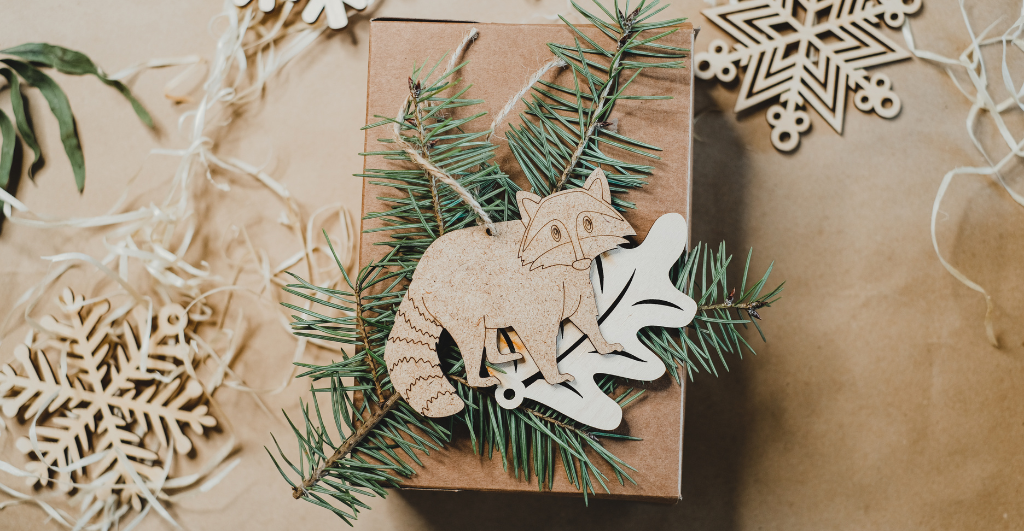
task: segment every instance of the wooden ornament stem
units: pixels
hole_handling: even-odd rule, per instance
[[[409,157],[426,171],[430,179],[430,188],[435,218],[438,225],[438,236],[443,235],[445,231],[439,200],[437,173],[443,173],[431,162],[428,147],[422,143],[426,137],[420,114],[420,105],[414,87],[410,87],[409,105],[413,107],[413,116],[419,136],[421,153],[407,146],[405,150]]]
[[[299,486],[293,488],[293,499],[301,499],[311,487],[321,479],[325,471],[333,466],[351,452],[376,426],[388,413],[397,406],[401,397],[398,393],[393,393],[377,412],[370,415],[337,449],[316,471]]]
[[[364,351],[371,373],[377,395],[377,401],[384,399],[383,391],[378,376],[378,366],[372,355],[370,354],[371,350],[365,324],[363,320],[363,310],[361,302],[361,295],[362,291],[360,288],[355,298],[355,313],[357,320],[357,325],[363,343]]]
[[[728,302],[711,305],[702,305],[698,307],[698,311],[703,311],[727,309],[747,310],[751,309],[756,310],[764,306],[764,303],[757,301],[752,302],[736,304]]]

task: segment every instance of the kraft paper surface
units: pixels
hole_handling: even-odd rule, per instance
[[[882,67],[902,101],[902,112],[891,121],[849,107],[841,136],[811,113],[812,128],[792,155],[773,149],[763,108],[734,116],[737,87],[697,81],[694,91],[692,241],[726,242],[739,262],[753,245],[752,269],[761,271],[774,259],[773,279],[788,281],[781,304],[762,312],[768,344],[753,343],[759,354],[734,360],[716,377],[701,372],[687,387],[680,504],[666,505],[609,500],[518,493],[398,491],[360,515],[357,529],[520,529],[543,521],[552,529],[1018,529],[1024,526],[1024,402],[1024,342],[1023,212],[985,177],[955,180],[939,218],[938,239],[949,260],[995,295],[998,350],[988,345],[983,325],[984,299],[946,274],[931,248],[929,218],[937,186],[950,168],[983,164],[963,127],[970,104],[940,67],[915,59]],[[370,16],[542,24],[570,11],[563,1],[382,0],[371,14],[355,16],[346,30],[325,37],[269,84],[263,100],[241,115],[217,147],[222,152],[268,168],[308,211],[338,201],[359,212],[364,132]],[[178,73],[171,69],[144,73],[130,85],[159,125],[155,134],[146,130],[120,95],[92,78],[52,74],[68,94],[82,140],[87,168],[85,193],[77,194],[55,123],[38,92],[27,91],[47,164],[33,182],[23,178],[15,195],[35,209],[60,217],[106,213],[133,176],[143,206],[165,188],[178,159],[149,154],[149,149],[181,147],[177,107],[162,97],[164,85]],[[148,59],[196,54],[210,58],[216,45],[207,26],[221,3],[193,0],[162,3],[5,2],[0,5],[0,48],[27,42],[51,42],[84,51],[110,72]],[[308,395],[308,381],[295,381],[286,392],[266,398],[270,416],[251,397],[222,388],[217,397],[239,435],[242,462],[215,489],[175,503],[171,513],[188,529],[335,529],[344,524],[327,511],[295,501],[263,450],[273,431],[288,451],[295,450],[279,410],[298,416],[298,399]],[[210,231],[201,236],[205,252],[216,253],[228,225],[243,226],[275,264],[295,253],[295,242],[278,222],[280,204],[251,180],[216,171],[214,177],[233,185],[229,194],[211,188],[203,203]],[[0,239],[0,308],[7,308],[47,271],[42,256],[73,250],[103,255],[101,231],[44,231],[4,224]],[[276,315],[255,305],[247,315],[251,334],[234,368],[258,388],[274,387],[288,370],[294,344],[276,322]],[[956,1],[926,0],[921,11],[911,18],[918,46],[955,58],[970,43]],[[1018,17],[1019,2],[967,1],[966,8],[976,29]],[[20,505],[0,510],[0,530],[57,529],[36,507]],[[699,15],[707,1],[675,1],[663,16],[688,16],[700,31],[694,51],[725,35]],[[0,343],[0,360],[7,361],[27,328],[18,326]],[[14,434],[0,436],[0,458],[18,463]],[[986,55],[993,84],[998,85],[999,46]],[[312,350],[306,361],[326,363],[340,355]],[[171,529],[151,514],[141,529]],[[95,283],[96,275],[82,272],[67,282]],[[981,127],[982,142],[998,141],[992,127]],[[451,49],[451,44],[423,40],[424,49]],[[21,480],[0,474],[0,482],[21,488]],[[1020,170],[1006,176],[1019,190]],[[900,33],[886,29],[887,35],[902,44]],[[1018,113],[1009,125],[1024,126]],[[654,464],[675,469],[675,461]]]

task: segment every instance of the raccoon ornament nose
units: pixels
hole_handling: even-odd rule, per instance
[[[581,271],[589,269],[591,263],[591,259],[587,258],[583,258],[573,262],[572,266],[576,269]]]

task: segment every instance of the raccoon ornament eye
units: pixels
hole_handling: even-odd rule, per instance
[[[551,235],[552,239],[556,242],[560,241],[561,237],[561,232],[558,226],[556,225],[552,225],[551,230]]]
[[[594,228],[593,221],[590,216],[585,216],[583,219],[583,226],[584,230],[588,233],[592,233]]]

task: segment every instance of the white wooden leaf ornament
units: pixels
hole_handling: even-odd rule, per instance
[[[302,20],[308,24],[313,24],[318,20],[322,13],[326,13],[328,27],[332,29],[342,29],[348,24],[348,16],[346,12],[346,4],[356,10],[362,10],[372,4],[374,0],[308,0],[301,14]],[[264,12],[273,11],[277,6],[278,0],[257,0],[258,8]],[[242,7],[248,5],[253,0],[233,0],[235,6]],[[297,0],[281,0],[294,4]]]
[[[601,332],[605,340],[622,344],[622,351],[598,355],[587,336],[570,323],[566,323],[558,337],[558,370],[575,376],[575,381],[551,385],[541,378],[527,355],[521,363],[515,361],[496,365],[505,373],[492,372],[501,382],[495,392],[498,403],[508,409],[517,407],[527,398],[540,402],[573,419],[599,429],[612,430],[620,424],[623,412],[614,399],[604,394],[593,379],[596,374],[605,374],[643,381],[655,380],[665,373],[664,362],[640,341],[637,335],[641,328],[652,326],[680,328],[690,323],[697,310],[696,302],[678,290],[667,274],[685,250],[687,239],[687,223],[681,215],[672,213],[661,216],[652,227],[645,241],[639,247],[612,249],[595,259],[590,269]],[[504,343],[513,345],[518,342],[507,336]]]
[[[701,12],[738,42],[730,48],[724,40],[712,40],[707,52],[697,53],[694,59],[695,75],[703,79],[717,78],[726,84],[737,78],[739,68],[745,68],[735,111],[739,112],[759,104],[777,99],[779,103],[768,107],[767,119],[772,128],[771,142],[779,151],[791,151],[799,145],[801,135],[808,131],[811,121],[805,107],[812,107],[837,133],[842,133],[848,88],[855,90],[854,105],[863,112],[873,112],[885,118],[893,118],[900,112],[901,102],[888,77],[883,73],[868,74],[865,69],[909,58],[910,54],[881,32],[882,21],[891,28],[901,28],[906,16],[918,12],[923,0],[743,0],[730,2]]]
[[[619,249],[635,231],[612,206],[609,185],[604,172],[597,168],[579,189],[561,191],[543,198],[523,190],[516,195],[522,220],[495,224],[496,235],[481,226],[448,232],[433,242],[420,260],[406,294],[398,308],[384,354],[392,384],[414,409],[429,417],[445,417],[459,412],[465,405],[442,372],[436,349],[442,330],[447,330],[458,346],[464,361],[469,386],[501,385],[499,395],[512,408],[523,400],[519,395],[507,399],[505,391],[530,388],[530,393],[540,393],[541,385],[564,390],[584,402],[543,397],[539,400],[582,422],[618,425],[622,413],[614,401],[598,391],[592,375],[603,372],[648,381],[664,374],[664,364],[641,344],[635,334],[644,326],[684,326],[693,317],[697,306],[670,283],[667,273],[686,247],[686,223],[679,214],[668,215],[656,222],[646,243],[634,250]],[[506,353],[499,351],[498,334],[506,334],[512,328],[525,348]],[[481,371],[485,354],[489,363],[507,365],[509,374],[521,374],[518,386],[509,376]],[[615,413],[599,404],[611,400]]]
[[[47,333],[35,342],[32,334],[14,349],[16,364],[0,365],[0,413],[9,418],[19,417],[31,425],[29,437],[19,438],[15,446],[32,459],[25,468],[39,477],[29,482],[45,485],[54,477],[58,490],[69,491],[73,482],[89,484],[88,492],[102,502],[113,494],[140,510],[142,492],[136,486],[133,474],[148,482],[163,482],[170,450],[185,456],[194,448],[186,429],[199,436],[218,423],[205,404],[202,384],[186,375],[186,363],[191,363],[184,333],[189,321],[183,307],[173,303],[160,309],[147,346],[138,342],[145,331],[117,318],[107,301],[87,303],[84,298],[66,289],[59,302],[64,315],[60,320],[47,316],[39,320]]]

